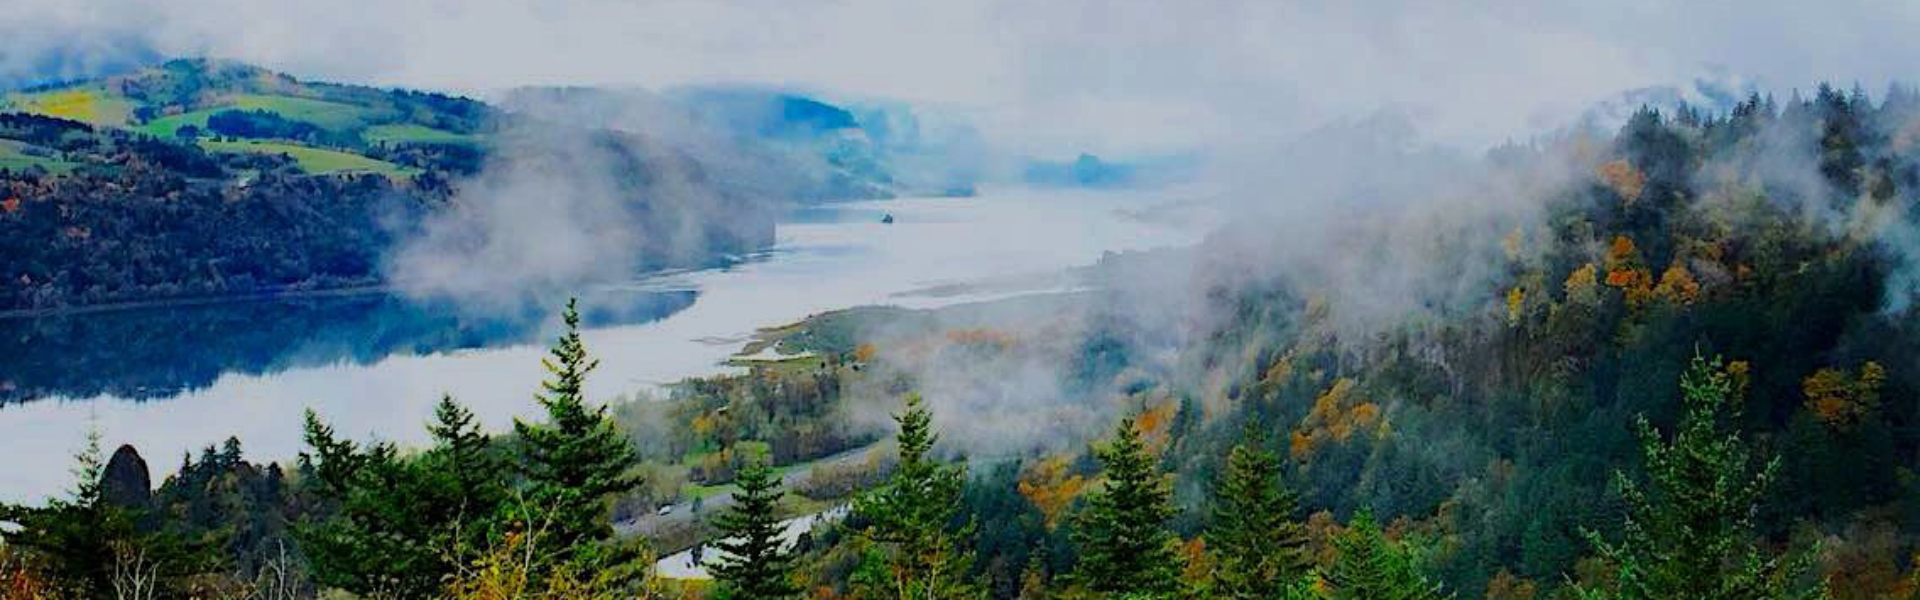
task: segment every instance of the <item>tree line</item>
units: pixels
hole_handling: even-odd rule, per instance
[[[976,516],[967,512],[968,466],[939,459],[930,410],[918,395],[908,394],[893,443],[897,461],[882,483],[855,495],[843,541],[864,548],[844,582],[803,574],[810,552],[786,536],[778,514],[782,483],[763,456],[736,475],[735,503],[711,518],[718,540],[708,561],[718,584],[710,589],[678,587],[653,578],[646,542],[615,535],[606,500],[637,485],[632,446],[602,407],[585,400],[582,384],[597,364],[584,345],[572,303],[562,315],[566,328],[543,361],[549,375],[536,398],[546,416],[538,421],[516,420],[510,441],[491,437],[453,398],[442,398],[428,427],[432,442],[422,451],[345,439],[310,412],[293,480],[298,515],[283,523],[274,553],[252,555],[249,581],[214,576],[231,567],[242,520],[222,517],[196,527],[192,510],[146,497],[145,480],[131,483],[100,461],[97,435],[81,455],[76,488],[42,507],[8,506],[0,518],[15,525],[0,546],[0,594],[7,598],[307,597],[329,588],[368,598],[615,598],[702,594],[712,597],[766,599],[817,597],[934,599],[990,597],[976,559]],[[1161,455],[1130,417],[1096,450],[1100,481],[1071,516],[1074,564],[1056,572],[1036,560],[1018,598],[1434,599],[1451,597],[1419,552],[1363,510],[1334,530],[1324,552],[1316,553],[1276,444],[1252,424],[1224,458],[1202,533],[1185,540],[1170,525],[1178,511]],[[1588,532],[1604,574],[1565,589],[1571,598],[1818,598],[1825,588],[1811,573],[1809,548],[1779,550],[1762,543],[1753,522],[1780,462],[1756,456],[1737,428],[1741,392],[1735,375],[1721,360],[1695,357],[1680,382],[1683,417],[1669,432],[1639,420],[1645,477],[1615,473],[1626,525],[1617,540]],[[206,483],[246,465],[236,440],[185,461],[175,481]],[[275,467],[249,485],[269,496],[285,493],[289,478]]]

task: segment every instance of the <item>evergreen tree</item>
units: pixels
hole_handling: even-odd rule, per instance
[[[456,567],[488,546],[497,533],[496,522],[506,498],[507,484],[503,475],[502,463],[490,444],[490,440],[472,414],[449,395],[444,395],[435,408],[435,419],[427,426],[435,445],[421,459],[432,480],[430,517],[441,521],[438,545]]]
[[[1072,538],[1081,555],[1075,574],[1077,582],[1096,592],[1158,598],[1170,597],[1178,592],[1180,567],[1175,548],[1178,540],[1166,523],[1175,514],[1166,480],[1157,467],[1157,461],[1145,447],[1135,429],[1134,421],[1130,418],[1121,422],[1114,440],[1098,452],[1106,479],[1105,490],[1091,495],[1083,512],[1076,516]]]
[[[319,583],[370,598],[405,598],[430,597],[440,589],[442,579],[457,567],[441,546],[448,516],[433,499],[437,493],[430,473],[415,461],[406,460],[390,442],[363,447],[339,438],[309,410],[304,434],[311,452],[301,454],[302,469],[316,474],[319,484],[315,490],[324,505],[295,529],[296,538]]]
[[[1363,511],[1354,517],[1347,530],[1334,540],[1336,558],[1321,576],[1321,581],[1330,600],[1436,600],[1452,597],[1442,593],[1440,585],[1431,581],[1421,573],[1406,550],[1385,537],[1369,512]]]
[[[793,559],[780,538],[783,529],[775,513],[777,501],[785,494],[777,488],[781,482],[762,456],[750,461],[736,476],[735,483],[738,489],[733,495],[733,504],[722,514],[714,518],[713,523],[724,538],[712,544],[722,555],[710,569],[715,578],[721,582],[722,597],[746,600],[774,600],[797,597],[802,589],[792,579]]]
[[[130,535],[133,523],[124,512],[104,501],[101,482],[104,464],[101,458],[100,435],[97,430],[90,430],[85,447],[75,455],[75,485],[65,498],[50,499],[45,507],[6,506],[0,513],[0,522],[11,522],[19,526],[19,532],[5,534],[4,543],[32,552],[43,561],[54,584],[68,597],[102,597],[109,593],[114,540]]]
[[[481,501],[494,499],[500,479],[498,473],[500,462],[490,447],[490,437],[484,433],[471,412],[448,395],[444,395],[435,408],[435,419],[427,426],[434,443],[432,453],[452,475],[456,497]]]
[[[1680,381],[1684,414],[1669,442],[1643,416],[1638,422],[1649,486],[1644,486],[1616,471],[1615,482],[1627,507],[1622,539],[1612,543],[1591,532],[1587,533],[1601,556],[1618,570],[1611,588],[1581,588],[1583,598],[1629,600],[1675,598],[1710,600],[1796,599],[1824,597],[1824,586],[1804,584],[1814,554],[1809,551],[1792,557],[1768,556],[1757,546],[1753,519],[1779,466],[1775,459],[1754,470],[1750,451],[1733,427],[1740,417],[1734,380],[1717,356],[1711,360],[1696,356]]]
[[[1042,544],[1036,546],[1030,553],[1028,562],[1021,574],[1020,585],[1017,596],[1017,600],[1042,600],[1047,597],[1046,546]]]
[[[878,596],[906,600],[954,599],[980,596],[982,592],[970,579],[974,553],[961,542],[970,535],[971,526],[948,532],[961,508],[966,472],[962,465],[943,465],[928,456],[938,436],[931,430],[931,416],[918,393],[906,396],[906,411],[894,417],[900,428],[897,438],[899,463],[885,484],[855,499],[854,511],[869,521],[865,534],[873,541],[888,548],[885,571],[889,576],[885,589],[873,590]]]
[[[1224,597],[1240,599],[1265,599],[1278,597],[1281,592],[1301,580],[1311,567],[1304,528],[1292,519],[1297,507],[1295,495],[1281,484],[1279,458],[1267,445],[1267,439],[1257,426],[1249,425],[1242,443],[1231,449],[1225,472],[1215,491],[1214,505],[1206,536],[1207,546],[1219,556],[1215,578]]]
[[[613,532],[607,516],[606,497],[634,489],[641,482],[627,470],[637,459],[629,441],[608,415],[606,407],[588,405],[583,388],[586,375],[598,364],[588,356],[581,334],[577,301],[570,299],[563,314],[565,330],[543,363],[552,378],[543,383],[544,393],[535,396],[548,415],[543,424],[515,420],[523,468],[530,485],[525,498],[553,517],[546,537],[554,546],[575,549],[577,559],[594,552],[591,543],[609,539]]]

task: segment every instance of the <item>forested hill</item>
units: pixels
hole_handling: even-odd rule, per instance
[[[205,597],[197,590],[284,588],[283,597],[357,597],[923,598],[1654,599],[1658,598],[1908,600],[1920,584],[1920,314],[1913,309],[1912,207],[1920,198],[1920,96],[1898,89],[1881,101],[1822,87],[1811,99],[1749,98],[1726,113],[1638,111],[1620,130],[1500,149],[1479,165],[1442,164],[1519,185],[1471,188],[1518,202],[1493,206],[1419,197],[1397,222],[1312,221],[1322,236],[1250,212],[1196,248],[1112,255],[1085,272],[1085,291],[920,311],[867,307],[763,331],[739,362],[746,372],[683,382],[666,398],[603,407],[580,394],[594,363],[570,306],[532,419],[495,438],[451,397],[441,401],[424,451],[349,439],[310,412],[300,459],[290,467],[246,460],[239,439],[205,449],[156,486],[136,451],[82,453],[73,492],[42,507],[0,507],[13,526],[0,565],[17,587],[92,598],[144,563],[170,597]],[[716,583],[647,567],[705,537]],[[778,519],[850,503],[852,514],[783,544]],[[1431,193],[1440,184],[1391,188],[1382,176],[1358,187],[1362,195]],[[1414,168],[1409,159],[1358,163],[1367,173]]]
[[[616,197],[615,205],[643,243],[632,263],[645,267],[704,263],[770,244],[773,218],[785,203],[886,196],[883,172],[848,175],[838,186],[802,185],[818,179],[808,166],[792,161],[759,164],[753,177],[742,176],[733,165],[701,160],[712,152],[671,137],[672,123],[618,129],[511,113],[472,99],[441,94],[311,82],[243,64],[202,59],[173,61],[115,76],[15,90],[0,96],[0,255],[0,312],[55,310],[82,306],[193,297],[268,294],[388,283],[380,265],[394,246],[419,234],[423,224],[464,201],[488,166],[505,161],[539,170],[569,167],[537,161],[557,153],[547,146],[527,148],[528,140],[563,140],[609,171],[601,189]],[[760,143],[737,139],[736,148]]]

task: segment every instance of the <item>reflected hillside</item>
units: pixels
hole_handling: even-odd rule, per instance
[[[85,398],[104,395],[140,400],[162,399],[208,386],[225,373],[259,374],[346,362],[364,365],[398,353],[418,355],[537,342],[554,312],[551,307],[535,306],[477,314],[443,302],[421,303],[379,293],[140,309],[75,315],[0,320],[0,407],[47,398]],[[591,328],[654,322],[693,305],[697,292],[687,291],[614,291],[583,298],[583,318]]]

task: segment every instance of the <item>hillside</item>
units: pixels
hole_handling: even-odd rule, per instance
[[[487,168],[605,180],[592,185],[596,212],[617,211],[624,238],[643,240],[621,264],[643,269],[708,263],[770,244],[773,218],[785,203],[890,196],[884,172],[828,174],[758,135],[729,139],[726,152],[674,135],[683,125],[656,120],[614,128],[561,114],[516,114],[470,99],[440,94],[305,81],[244,64],[202,59],[172,61],[120,75],[16,90],[0,95],[0,249],[11,258],[0,270],[0,312],[43,311],[104,304],[384,285],[397,275],[385,271],[393,249],[433,230],[432,249],[487,242],[444,238],[462,227],[435,225],[452,208],[479,202],[505,181]],[[595,164],[593,173],[567,172]],[[552,159],[572,155],[571,165]]]
[[[1900,90],[1880,103],[1823,87],[1812,100],[1745,99],[1729,113],[1637,111],[1615,135],[1500,148],[1478,162],[1440,161],[1473,174],[1462,201],[1435,187],[1393,189],[1374,179],[1324,193],[1345,204],[1409,193],[1425,206],[1375,221],[1356,214],[1303,231],[1252,209],[1196,248],[1117,253],[1070,275],[1083,291],[920,310],[859,307],[761,331],[735,361],[745,372],[685,380],[664,397],[620,404],[589,420],[596,441],[621,454],[592,463],[601,473],[640,475],[583,503],[581,522],[598,531],[565,548],[684,550],[723,516],[748,511],[766,522],[853,502],[853,515],[812,530],[781,565],[822,598],[870,597],[900,510],[923,511],[922,535],[940,536],[940,567],[992,597],[1110,597],[1150,588],[1154,598],[1219,598],[1248,581],[1301,598],[1908,598],[1920,573],[1920,489],[1916,489],[1920,379],[1907,215],[1920,184],[1911,133],[1920,97]],[[260,533],[204,551],[223,567],[179,568],[177,586],[201,577],[253,577],[283,544],[299,548],[313,582],[372,596],[397,577],[424,591],[470,576],[440,551],[449,532],[494,531],[499,512],[434,509],[454,500],[511,509],[506,490],[527,489],[525,435],[484,438],[470,415],[446,399],[427,451],[340,438],[318,417],[310,418],[298,477],[244,459],[238,439],[205,451],[153,489],[136,467],[126,512],[153,516],[152,539],[207,539],[235,522]],[[591,357],[570,333],[554,346],[548,394],[565,394]],[[90,517],[68,506],[19,511],[25,539],[45,539]],[[703,590],[704,584],[629,573],[591,585]],[[1417,158],[1392,150],[1352,167],[1412,169]],[[883,440],[896,425],[916,429],[914,456]],[[1283,554],[1288,563],[1262,571],[1229,562]],[[751,498],[765,477],[787,482],[784,496]],[[353,560],[372,551],[410,558],[404,566]],[[1499,193],[1518,204],[1489,208],[1480,193]],[[446,490],[485,485],[493,497]],[[317,538],[316,525],[348,533]],[[898,482],[939,476],[938,486]]]

